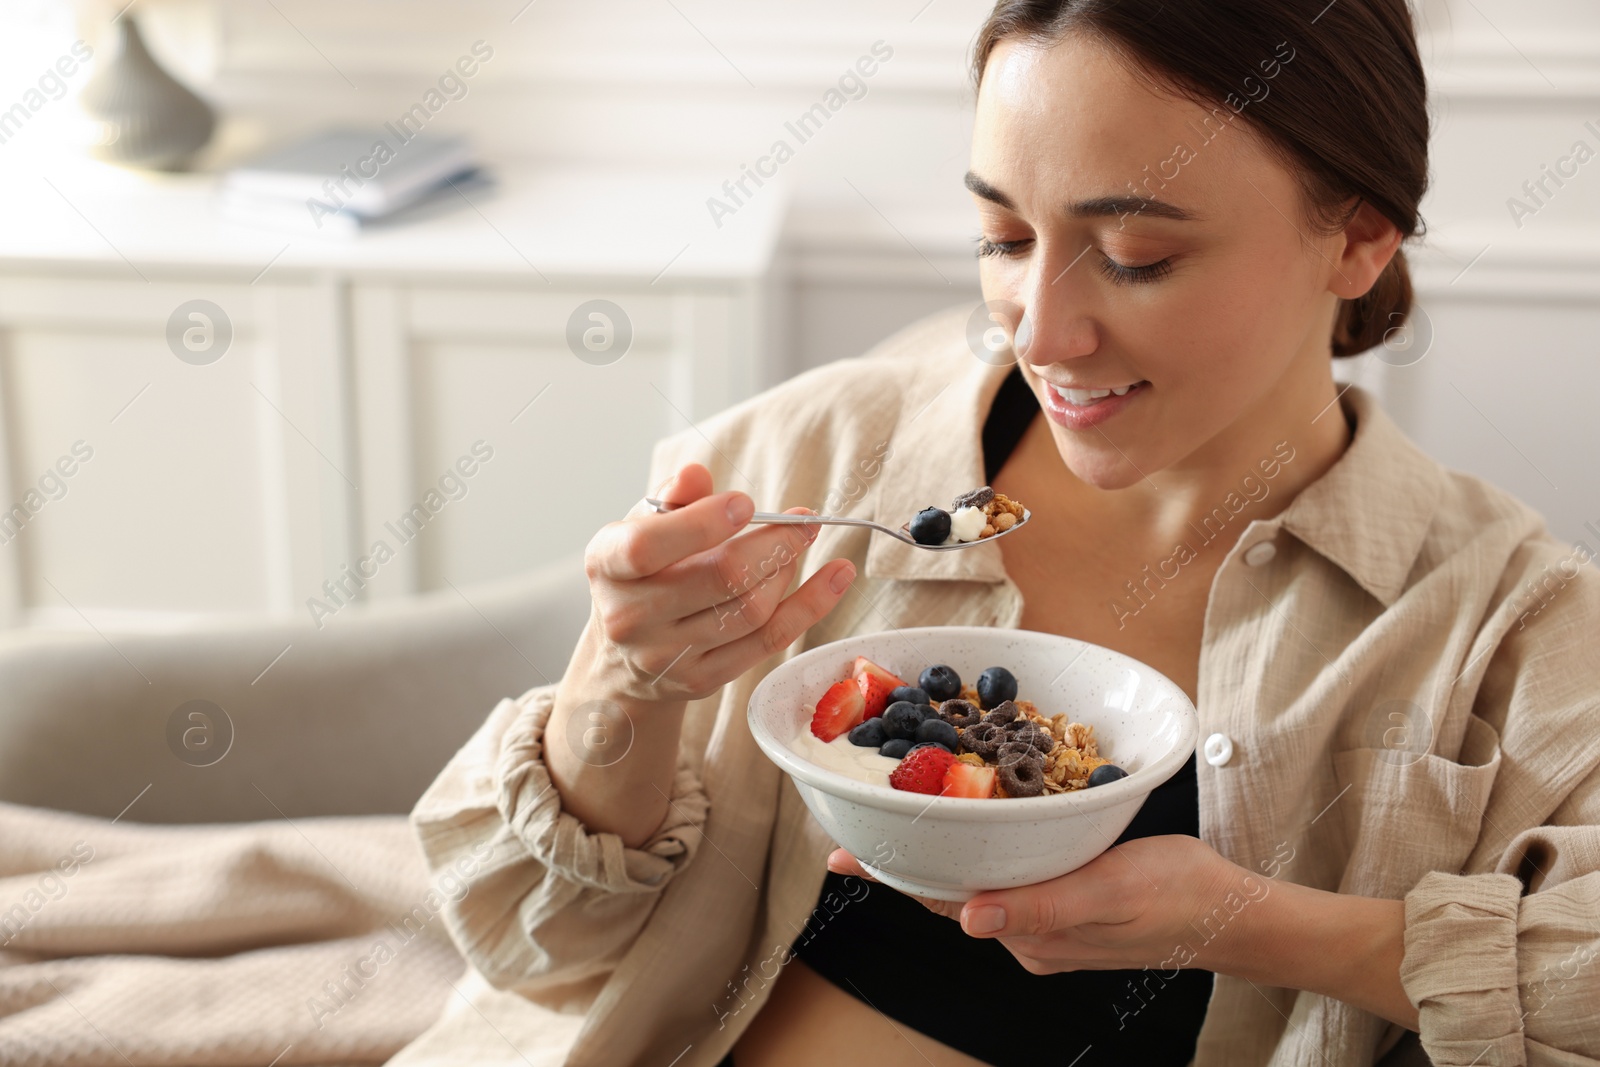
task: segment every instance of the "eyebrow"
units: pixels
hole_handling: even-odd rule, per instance
[[[1161,200],[1136,196],[1105,196],[1074,202],[1068,205],[1068,214],[1077,218],[1121,217],[1125,215],[1143,215],[1180,221],[1192,221],[1198,218],[1194,213]],[[1015,203],[1010,197],[970,170],[964,177],[964,185],[976,195],[1013,211],[1017,210]]]

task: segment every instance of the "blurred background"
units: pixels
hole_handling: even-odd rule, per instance
[[[0,623],[13,627],[158,631],[244,615],[328,626],[344,606],[511,576],[569,557],[642,494],[651,442],[806,368],[853,355],[926,312],[979,300],[965,171],[972,99],[965,63],[985,0],[814,0],[790,4],[695,0],[138,0],[137,4],[4,0],[0,31],[0,508]],[[1418,9],[1434,93],[1433,189],[1423,208],[1431,233],[1411,254],[1422,307],[1412,328],[1339,372],[1376,390],[1399,422],[1434,456],[1503,485],[1545,513],[1558,536],[1600,548],[1600,431],[1600,9],[1585,0],[1427,0]],[[380,140],[395,156],[369,184],[340,170],[366,168]]]

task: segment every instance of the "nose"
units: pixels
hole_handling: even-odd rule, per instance
[[[1025,288],[1021,316],[1013,337],[1013,348],[1018,358],[1036,367],[1093,354],[1098,349],[1098,331],[1084,286],[1072,276],[1082,267],[1076,260],[1082,255],[1075,253],[1073,258],[1057,263],[1052,256],[1038,256]]]

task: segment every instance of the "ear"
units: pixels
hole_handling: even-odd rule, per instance
[[[1343,249],[1331,259],[1336,269],[1329,286],[1330,291],[1342,299],[1353,300],[1366,294],[1398,250],[1403,237],[1399,228],[1363,199],[1342,231]]]

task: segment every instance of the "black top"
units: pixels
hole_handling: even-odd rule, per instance
[[[1040,411],[1037,399],[1020,372],[1015,370],[1002,381],[982,429],[982,441],[986,483],[992,482],[1029,428],[1033,419]]]
[[[1183,1067],[1191,1060],[1212,989],[1213,973],[1201,970],[1168,971],[1080,971],[1041,976],[1029,974],[997,939],[969,937],[954,923],[886,885],[872,884],[866,893],[829,871],[821,894],[847,901],[836,913],[819,903],[821,919],[793,946],[796,955],[826,979],[893,1019],[989,1064],[1025,1067],[1052,1064]],[[1195,757],[1191,755],[1182,770],[1151,793],[1119,841],[1165,834],[1200,835]],[[986,479],[992,481],[1040,408],[1019,371],[1003,382],[983,429]]]

